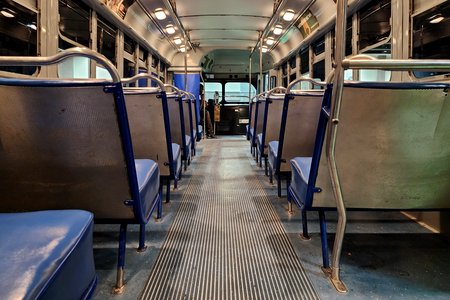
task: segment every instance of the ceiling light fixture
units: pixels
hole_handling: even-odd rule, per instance
[[[162,8],[157,8],[154,12],[155,15],[158,20],[162,20],[166,19],[166,14]]]
[[[274,29],[273,28],[273,33],[276,35],[280,35],[282,33],[283,27],[280,25],[276,25]]]
[[[173,40],[176,45],[180,45],[182,42],[181,38],[179,37],[177,37]]]
[[[266,44],[269,45],[273,45],[274,43],[274,38],[270,37],[268,37],[266,41]]]
[[[442,15],[438,14],[439,15],[436,15],[432,17],[431,17],[429,22],[433,24],[435,24],[439,23],[445,19]]]
[[[16,16],[10,12],[6,10],[1,10],[0,13],[5,17],[9,18],[13,18]]]
[[[166,32],[170,35],[174,34],[176,30],[175,29],[173,25],[171,24],[170,24],[166,26]]]
[[[283,18],[284,20],[290,22],[288,21],[292,21],[295,15],[295,12],[291,9],[287,9],[283,16]]]
[[[261,49],[262,53],[267,53],[268,51],[268,47],[266,46],[262,46]]]
[[[184,53],[185,51],[186,53],[186,47],[185,46],[181,46],[180,49],[180,51]]]

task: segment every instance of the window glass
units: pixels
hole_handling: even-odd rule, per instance
[[[129,53],[129,54],[133,55],[135,51],[136,43],[134,40],[130,38],[126,35],[124,35],[124,48],[125,52]]]
[[[135,63],[128,60],[129,59],[124,59],[123,70],[123,76],[126,77],[131,77],[135,75]]]
[[[296,67],[296,56],[294,56],[290,58],[289,61],[289,65],[291,69],[295,69]]]
[[[0,13],[0,56],[37,56],[37,30],[36,26],[37,22],[37,14],[17,4],[11,4],[11,1],[0,0],[1,8],[13,17],[7,17]],[[1,66],[0,70],[5,71],[30,75],[36,72],[36,67]]]
[[[90,11],[88,6],[81,1],[63,0],[59,0],[59,13],[60,15],[59,30],[62,35],[70,40],[89,48],[90,46],[90,21],[89,23],[90,15]],[[60,38],[60,48],[64,49],[68,47],[61,45],[62,41]]]
[[[381,70],[359,70],[359,81],[389,81],[391,77],[391,71]],[[391,59],[391,52],[390,43],[386,43],[377,47],[364,52],[365,55],[371,56],[377,59]]]
[[[296,74],[294,73],[295,74],[291,74],[289,77],[289,82],[293,82],[296,78]]]
[[[148,57],[148,51],[141,47],[139,47],[139,59],[144,62],[146,62]]]
[[[90,78],[90,62],[89,58],[83,57],[70,57],[58,64],[58,78],[77,78],[79,79],[84,78]]]
[[[353,28],[352,25],[352,18],[351,16],[347,18],[346,35],[345,55],[345,56],[349,56],[352,55],[352,32]]]
[[[364,49],[369,46],[377,44],[384,40],[389,38],[391,30],[390,20],[391,14],[391,0],[374,0],[360,10],[359,15],[359,31],[359,48]]]
[[[159,63],[159,59],[154,55],[152,55],[152,66],[153,68],[157,68]]]
[[[319,81],[324,81],[325,79],[325,60],[321,60],[313,65],[313,78]]]
[[[214,100],[215,98],[214,99],[215,92],[218,92],[219,96],[219,100],[217,101],[221,101],[223,99],[222,94],[222,83],[216,82],[206,82],[205,85],[205,99],[206,101],[210,100]],[[247,93],[248,95],[248,90]]]
[[[413,18],[413,35],[412,56],[416,59],[450,59],[450,2],[447,1],[442,4],[437,6],[418,15]],[[448,72],[415,71],[414,75],[419,78],[440,75],[448,73]]]
[[[116,41],[117,29],[104,19],[98,16],[97,29],[97,51],[102,54],[107,58],[114,64],[116,63],[115,46]]]
[[[247,82],[229,82],[225,84],[225,94],[226,102],[230,102],[235,103],[237,102],[242,103],[248,103],[249,101],[249,87],[250,89],[250,98],[253,98],[256,94],[256,89],[251,85]]]
[[[287,75],[287,69],[288,63],[286,62],[282,64],[282,72],[283,76]]]
[[[110,74],[106,69],[102,67],[97,65],[96,68],[96,78],[99,79],[112,79],[111,75]]]
[[[325,52],[325,38],[323,35],[321,38],[312,44],[312,48],[315,56],[320,55],[320,54]]]
[[[271,76],[270,79],[269,89],[272,89],[276,87],[277,80],[276,76]]]
[[[309,71],[309,53],[308,48],[305,48],[300,51],[300,69],[301,73],[308,73]]]

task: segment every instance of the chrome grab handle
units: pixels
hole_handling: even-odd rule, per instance
[[[5,66],[46,66],[56,64],[70,57],[86,57],[93,60],[103,66],[108,71],[111,76],[113,83],[120,83],[120,77],[118,72],[115,66],[104,56],[90,49],[86,48],[75,47],[60,52],[52,56],[44,57],[43,56],[37,57],[8,56],[0,56],[0,65]]]
[[[141,79],[150,79],[156,82],[159,87],[161,91],[165,91],[165,86],[164,84],[160,79],[153,75],[146,73],[141,73],[129,78],[124,78],[121,80],[122,84],[128,84],[133,83]]]
[[[324,87],[326,86],[326,82],[322,82],[316,81],[315,80],[310,78],[300,77],[289,84],[287,88],[286,93],[289,94],[294,86],[300,82],[309,82],[314,85]]]
[[[177,93],[179,97],[182,97],[182,95],[184,91],[181,90],[173,85],[169,84],[164,84],[164,87],[167,88],[171,88],[173,92]]]

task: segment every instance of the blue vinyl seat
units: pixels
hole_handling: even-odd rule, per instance
[[[197,134],[196,138],[197,136],[197,141],[200,141],[203,135],[203,126],[201,125],[197,125],[198,130]]]
[[[153,203],[153,200],[159,192],[160,182],[160,174],[159,170],[158,165],[155,161],[148,159],[135,159],[136,172],[139,189],[140,197],[141,202],[142,200],[142,206],[145,211],[150,211]]]
[[[176,174],[180,174],[181,170],[181,148],[179,144],[173,143],[172,144],[173,165],[173,169],[176,170]]]
[[[275,169],[276,163],[278,159],[278,152],[279,142],[277,141],[270,141],[268,145],[269,146],[268,157],[269,166],[270,172],[269,171],[270,180],[271,184],[273,181],[273,177],[272,179],[273,173],[272,169],[273,170]]]
[[[186,153],[187,158],[188,162],[189,163],[190,163],[191,153],[191,145],[192,143],[191,136],[186,134],[185,137]]]
[[[296,157],[290,161],[291,165],[292,175],[292,180],[290,186],[290,190],[294,197],[298,199],[306,199],[306,195],[308,186],[308,182],[311,166],[312,161],[312,157]]]
[[[97,281],[93,256],[92,240],[93,222],[93,214],[80,210],[54,210],[23,213],[0,213],[0,299],[88,299],[92,297]]]

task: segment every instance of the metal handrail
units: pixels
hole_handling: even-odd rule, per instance
[[[378,69],[396,71],[428,70],[441,71],[446,71],[450,70],[450,60],[419,60],[415,59],[405,60],[396,59],[382,60],[370,60],[363,58],[359,55],[349,59],[344,59],[342,62],[342,67],[345,69]]]
[[[347,220],[346,214],[346,210],[335,157],[336,142],[342,98],[344,79],[343,73],[345,69],[378,69],[396,71],[429,70],[442,71],[446,71],[450,70],[450,60],[377,60],[372,57],[365,55],[358,55],[345,60],[345,36],[347,9],[347,0],[338,0],[337,4],[336,33],[335,70],[333,82],[333,87],[331,103],[331,117],[326,143],[326,150],[328,166],[329,171],[338,214],[338,221],[332,255],[332,262],[330,274],[330,279],[337,291],[345,293],[347,289],[339,277],[340,263],[343,242]]]
[[[341,280],[339,276],[340,268],[340,260],[343,242],[347,221],[346,211],[335,158],[335,151],[337,135],[337,126],[339,122],[339,117],[343,87],[344,79],[344,70],[341,64],[345,58],[346,33],[347,4],[348,0],[337,0],[337,5],[335,37],[335,71],[333,75],[333,86],[331,100],[331,107],[330,122],[328,123],[329,129],[327,134],[326,151],[328,170],[330,174],[333,192],[336,202],[336,206],[338,214],[338,222],[336,226],[335,242],[333,248],[332,257],[331,270],[327,270],[329,276],[332,283],[338,292],[347,293],[347,288]]]
[[[108,71],[111,76],[113,83],[120,83],[120,76],[115,66],[104,56],[90,49],[86,48],[75,47],[70,49],[64,50],[52,56],[44,57],[45,56],[35,57],[9,56],[0,56],[0,65],[5,66],[46,66],[55,64],[60,62],[68,58],[73,57],[86,57],[93,60],[103,66]]]
[[[310,78],[300,77],[289,84],[286,90],[286,92],[288,95],[291,91],[293,86],[294,86],[300,82],[305,82],[303,81],[309,82],[314,85],[321,86],[321,87],[325,87],[326,86],[326,82],[322,82],[316,81],[315,80]]]
[[[159,87],[162,90],[160,91],[165,91],[165,86],[163,82],[160,79],[153,75],[146,73],[141,73],[129,78],[124,78],[121,80],[122,84],[130,84],[135,82],[141,79],[150,79],[156,82]]]
[[[277,87],[276,87],[266,92],[266,97],[268,97],[275,93],[275,91],[284,91],[286,94],[287,89],[285,87],[281,86]]]
[[[182,97],[182,92],[185,92],[181,90],[173,85],[169,84],[164,84],[164,87],[167,88],[171,88],[173,92],[177,93],[179,97]]]

